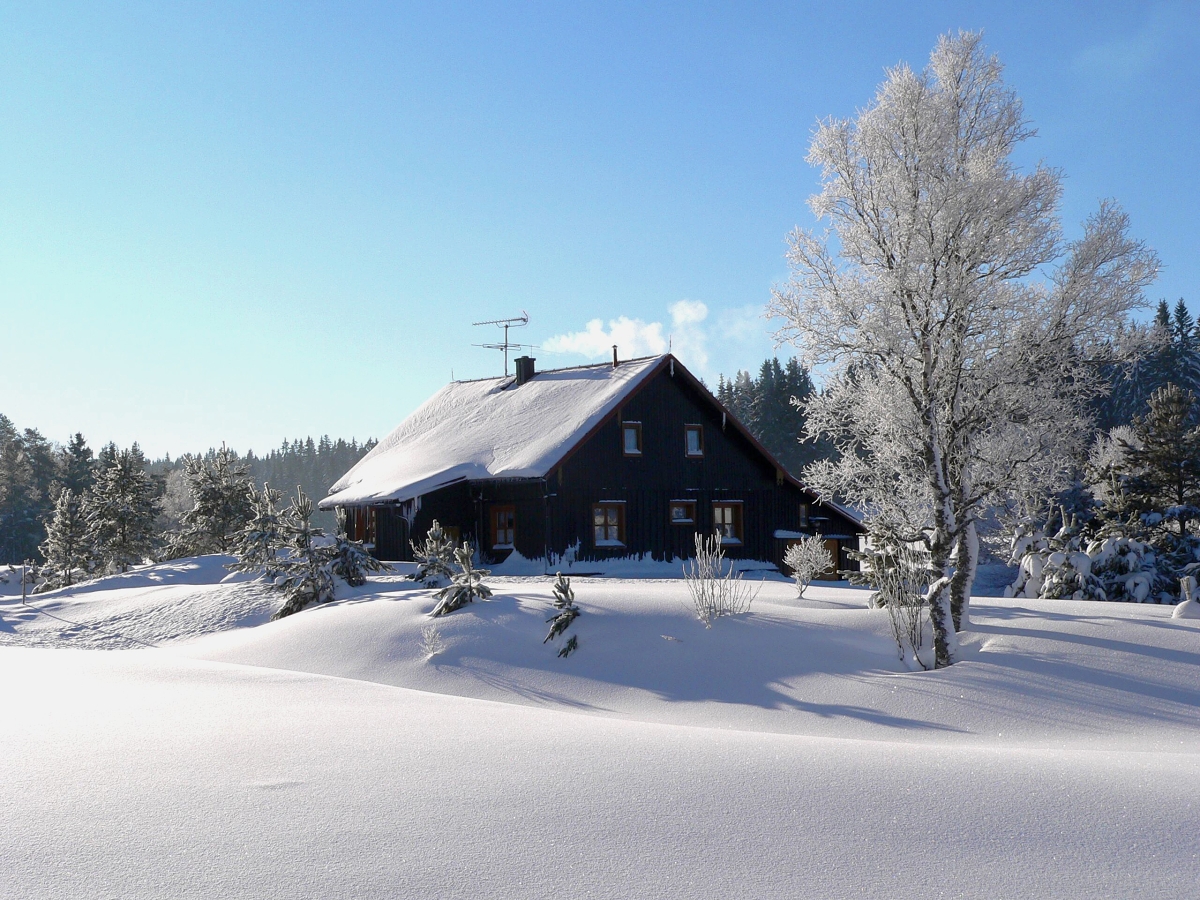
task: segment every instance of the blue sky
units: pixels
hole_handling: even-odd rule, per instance
[[[849,115],[869,102],[888,65],[923,66],[940,32],[981,28],[1041,135],[1022,149],[1025,163],[1043,159],[1066,172],[1063,218],[1071,235],[1101,197],[1117,197],[1165,265],[1149,299],[1184,297],[1199,309],[1196,214],[1200,156],[1200,9],[1199,3],[761,3],[659,5],[618,3],[246,4],[0,4],[0,412],[59,441],[81,429],[92,444],[139,441],[154,456],[227,444],[263,451],[294,435],[382,436],[448,379],[499,374],[500,355],[471,346],[499,336],[470,322],[528,312],[532,323],[520,333],[544,367],[587,362],[575,349],[607,340],[612,321],[627,348],[669,336],[685,362],[711,382],[770,354],[769,323],[760,317],[772,283],[785,278],[784,239],[790,228],[814,224],[805,202],[818,180],[803,158],[818,118]]]

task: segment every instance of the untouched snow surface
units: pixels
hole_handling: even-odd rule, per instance
[[[430,622],[431,594],[391,575],[339,601],[271,624],[272,597],[253,584],[226,580],[218,558],[148,568],[81,588],[34,597],[37,614],[8,593],[0,598],[0,676],[9,687],[0,728],[0,897],[900,897],[1189,897],[1200,872],[1200,621],[1171,619],[1171,607],[977,598],[964,662],[940,673],[908,673],[899,666],[884,612],[865,610],[865,592],[823,584],[798,601],[789,582],[764,581],[750,613],[704,627],[690,614],[682,581],[575,578],[579,651],[565,660],[542,641],[551,591],[546,578],[492,578],[497,598]],[[445,650],[427,659],[421,631],[433,623]]]

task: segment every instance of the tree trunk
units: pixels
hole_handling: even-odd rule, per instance
[[[942,668],[954,664],[957,656],[957,640],[953,622],[949,588],[952,580],[948,574],[949,567],[950,545],[944,523],[946,516],[943,511],[935,515],[937,522],[931,544],[931,564],[935,581],[927,593],[927,597],[933,633],[935,654],[935,668]]]
[[[975,523],[971,521],[962,529],[956,542],[956,568],[950,584],[950,606],[955,632],[963,631],[969,623],[969,612],[970,596],[978,567],[979,541]]]

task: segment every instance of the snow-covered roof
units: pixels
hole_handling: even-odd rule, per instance
[[[408,500],[457,481],[545,477],[576,443],[632,393],[666,357],[657,356],[623,361],[616,367],[606,364],[542,371],[519,387],[512,376],[451,383],[425,402],[334,485],[319,507]]]

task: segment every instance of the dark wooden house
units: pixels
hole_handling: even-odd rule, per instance
[[[695,533],[720,533],[727,557],[780,563],[788,543],[808,534],[823,534],[841,569],[853,566],[844,550],[857,548],[862,525],[848,510],[822,502],[783,469],[770,454],[677,359],[668,355],[596,365],[536,372],[531,358],[518,359],[516,376],[451,383],[423,405],[332,487],[321,508],[345,507],[352,537],[371,543],[378,558],[411,560],[410,540],[421,540],[435,517],[458,540],[472,541],[485,559],[497,564],[513,553],[543,562],[550,572],[568,552],[585,572],[586,562],[644,554],[659,560],[693,556]]]

